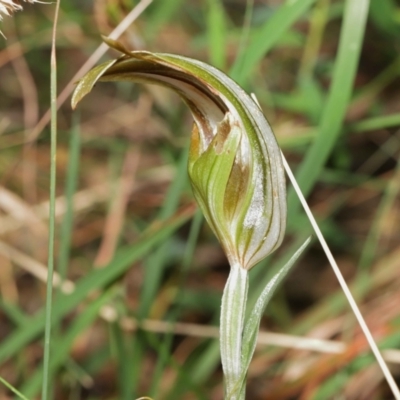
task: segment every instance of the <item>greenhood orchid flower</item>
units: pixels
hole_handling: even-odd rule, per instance
[[[217,69],[200,61],[176,55],[127,50],[119,43],[106,39],[107,43],[124,54],[116,60],[109,61],[95,68],[79,81],[72,100],[73,107],[91,90],[97,81],[129,81],[159,84],[170,88],[179,94],[189,107],[193,115],[194,123],[192,134],[188,169],[194,195],[205,216],[207,221],[219,240],[231,265],[237,265],[244,269],[248,270],[278,247],[282,241],[286,224],[286,198],[284,172],[282,164],[280,150],[270,127],[259,107],[250,96],[241,89],[233,80]]]
[[[280,149],[268,123],[256,102],[232,80],[220,71],[202,62],[181,56],[140,51],[129,51],[117,42],[105,39],[109,45],[123,53],[121,57],[98,66],[80,80],[72,98],[73,108],[88,93],[98,81],[129,81],[159,84],[170,88],[179,94],[189,107],[194,119],[189,155],[188,170],[194,195],[210,226],[218,238],[228,258],[231,268],[222,298],[220,328],[220,340],[221,358],[224,375],[226,400],[245,400],[245,395],[247,371],[255,348],[260,321],[264,310],[273,293],[304,249],[308,241],[297,251],[289,261],[271,280],[264,289],[249,316],[245,319],[247,298],[249,269],[277,248],[283,239],[286,223],[286,197],[284,173]]]

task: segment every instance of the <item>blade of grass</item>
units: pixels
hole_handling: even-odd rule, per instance
[[[226,64],[226,45],[225,41],[227,36],[225,14],[223,6],[220,0],[207,0],[208,11],[207,16],[208,45],[211,64],[224,71]]]
[[[253,310],[256,302],[262,291],[276,274],[288,263],[291,257],[304,242],[309,234],[303,231],[301,235],[298,235],[291,245],[287,248],[285,252],[277,258],[273,258],[273,262],[268,258],[262,261],[257,267],[252,269],[250,273],[250,286],[252,289],[249,293],[248,306],[248,310]],[[246,317],[249,318],[248,314]]]
[[[254,306],[251,310],[250,315],[246,318],[243,331],[242,354],[242,381],[245,382],[245,378],[247,374],[255,349],[259,332],[261,319],[269,302],[274,294],[276,290],[292,268],[298,258],[302,256],[305,249],[311,241],[311,237],[308,237],[304,243],[297,250],[291,257],[288,262],[279,271],[268,283],[263,289]]]
[[[310,17],[310,22],[309,33],[305,44],[298,74],[301,80],[306,79],[304,80],[312,79],[313,72],[318,59],[322,40],[329,17],[330,0],[319,0],[317,3]]]
[[[168,242],[163,244],[155,253],[150,256],[146,263],[144,282],[144,286],[141,294],[141,298],[138,313],[141,318],[146,317],[149,311],[153,299],[156,293],[160,283],[165,264],[165,258],[169,248]],[[177,166],[176,176],[169,189],[158,217],[161,219],[169,218],[174,213],[178,206],[183,188],[185,187],[188,179],[187,174],[187,163],[189,146],[185,146],[185,150],[181,153]]]
[[[363,111],[368,112],[377,101],[380,102],[380,96],[384,89],[388,87],[398,78],[400,71],[400,57],[396,57],[393,61],[369,82],[356,92],[349,106],[349,112],[350,116],[355,110],[356,114]]]
[[[52,300],[53,288],[54,254],[55,228],[55,209],[56,187],[56,166],[57,144],[57,106],[56,102],[57,96],[57,73],[56,50],[56,40],[58,16],[60,7],[60,0],[56,0],[55,13],[53,24],[52,42],[51,51],[51,80],[50,84],[51,112],[51,152],[50,192],[49,215],[49,228],[48,251],[48,270],[46,296],[45,317],[45,331],[44,344],[43,367],[42,394],[42,400],[47,400],[49,397],[49,391],[50,373],[49,368],[51,344],[52,310],[53,298]]]
[[[316,395],[309,396],[316,400],[322,400],[334,398],[345,392],[345,385],[352,385],[349,381],[352,377],[356,379],[357,373],[363,371],[367,368],[371,367],[375,361],[374,357],[371,354],[360,351],[358,356],[348,360],[344,368],[338,374],[336,373],[331,374],[325,381],[321,380],[319,376],[314,378],[319,382],[315,389]],[[398,348],[399,344],[400,336],[398,332],[395,333],[386,337],[380,341],[380,346],[385,349],[389,347]],[[342,372],[347,375],[346,379],[340,379]],[[379,383],[379,378],[377,376],[376,383]],[[327,359],[326,364],[330,363]],[[310,387],[314,386],[311,383]]]
[[[182,267],[175,297],[175,299],[179,299],[184,294],[184,286],[189,268],[192,263],[194,253],[198,237],[203,220],[203,216],[200,210],[198,209],[192,221],[182,263]],[[157,388],[161,387],[160,382],[162,378],[163,369],[164,369],[170,357],[173,340],[175,336],[173,330],[164,336],[158,355],[157,363],[154,369],[152,383],[151,387],[155,389],[151,391],[152,397],[157,397]],[[172,324],[177,321],[183,305],[178,304],[169,320]]]
[[[6,316],[17,326],[21,326],[26,323],[27,319],[27,317],[20,308],[16,304],[4,301],[3,299],[0,299],[0,307],[3,311]]]
[[[114,355],[114,359],[118,367],[117,378],[119,389],[118,391],[119,399],[124,400],[132,400],[132,382],[131,375],[133,370],[132,365],[133,352],[132,351],[132,342],[121,328],[117,321],[109,326],[112,348]]]
[[[241,71],[241,64],[244,60],[244,56],[243,56],[247,46],[250,34],[251,28],[251,24],[253,16],[254,4],[254,0],[246,0],[246,7],[241,34],[236,57],[236,61],[238,64],[236,68]]]
[[[195,388],[201,388],[201,391],[197,389],[196,394],[198,400],[205,400],[210,398],[210,387],[206,385],[211,376],[218,367],[220,360],[219,345],[218,340],[207,341],[206,346],[200,346],[194,353],[193,351],[185,362],[185,366],[181,373],[178,377],[170,391],[165,397],[166,400],[174,400],[184,398],[188,393],[192,394]]]
[[[106,287],[117,279],[131,267],[133,263],[148,253],[154,246],[158,245],[164,241],[192,216],[192,210],[185,210],[187,211],[168,221],[140,238],[136,244],[121,249],[110,264],[102,269],[92,271],[84,277],[77,283],[74,291],[70,294],[59,294],[54,303],[53,312],[53,322],[57,323],[67,314],[77,306],[91,293],[96,290],[100,290]],[[22,348],[40,335],[44,329],[44,313],[41,311],[28,319],[26,324],[14,331],[12,335],[3,340],[0,346],[0,364],[8,359]]]
[[[54,375],[58,369],[64,365],[68,359],[71,348],[75,340],[78,336],[80,334],[91,325],[98,316],[101,307],[110,302],[115,295],[115,290],[108,290],[96,299],[88,304],[87,308],[79,315],[75,319],[65,334],[60,334],[57,340],[53,340],[53,347],[52,356],[49,365],[50,374]],[[40,387],[43,377],[42,369],[38,368],[35,373],[31,376],[29,380],[25,382],[21,389],[21,390],[27,397],[34,398],[40,389]]]
[[[391,115],[381,116],[369,118],[356,123],[351,126],[351,130],[355,132],[362,132],[376,130],[393,127],[400,126],[400,114],[393,114]]]
[[[276,43],[281,37],[306,11],[313,4],[315,0],[299,0],[295,1],[286,1],[273,15],[257,32],[249,43],[246,51],[239,55],[240,57],[236,59],[230,73],[231,77],[243,86],[247,83],[253,69],[265,55]]]
[[[73,198],[79,178],[80,148],[81,150],[79,123],[79,115],[77,111],[73,117],[70,141],[69,149],[69,153],[66,182],[65,187],[66,211],[62,222],[60,236],[60,244],[58,262],[58,272],[62,282],[66,279],[69,260],[72,235],[73,221]]]
[[[21,399],[24,400],[30,400],[25,396],[19,391],[5,380],[5,379],[0,376],[0,382]]]
[[[58,274],[54,272],[53,283],[54,277],[58,278],[60,283],[57,287],[58,291],[63,291],[63,286],[66,282],[67,273],[70,255],[70,251],[72,235],[73,221],[73,198],[79,177],[80,142],[79,119],[79,114],[75,114],[73,118],[69,150],[69,155],[65,191],[66,211],[62,221],[59,242],[60,240],[59,250],[57,270]],[[52,332],[52,342],[59,342],[62,330],[61,323],[54,325]],[[42,380],[42,373],[38,379],[38,371],[28,382],[34,381],[36,375],[36,390],[38,385]],[[56,355],[52,355],[49,365],[53,366],[53,360]],[[57,353],[60,351],[59,346],[52,347]],[[57,371],[51,367],[50,375]],[[37,394],[36,391],[32,394],[27,395],[31,397]],[[58,293],[55,293],[53,300],[54,301]]]
[[[182,5],[183,0],[170,0],[168,1],[158,2],[156,8],[154,8],[154,12],[152,16],[150,16],[151,22],[151,28],[149,34],[151,40],[157,36],[160,30],[165,23],[173,17],[173,16],[179,9]]]
[[[194,254],[196,245],[201,228],[204,220],[202,212],[198,209],[197,210],[192,221],[186,246],[182,262],[182,269],[181,282],[184,283],[187,274],[189,269],[192,264]],[[180,291],[184,291],[182,283],[179,287]],[[176,297],[177,298],[181,297],[178,294]]]
[[[382,355],[372,335],[344,278],[332,254],[304,196],[298,183],[283,153],[281,152],[282,159],[285,170],[292,184],[294,190],[298,197],[303,208],[321,245],[346,298],[366,339],[375,358],[396,400],[400,400],[400,391]],[[257,99],[253,96],[254,99],[258,105]]]
[[[82,387],[87,388],[92,387],[94,383],[94,379],[84,369],[83,367],[70,357],[65,362],[64,366],[69,376],[77,382],[79,382]],[[73,390],[82,389],[76,385],[76,388],[71,388]],[[74,398],[71,394],[71,400]]]
[[[204,394],[206,390],[203,385],[198,385],[195,381],[197,377],[198,364],[194,369],[195,372],[191,373],[188,369],[188,365],[186,361],[184,366],[179,362],[172,357],[169,357],[168,362],[168,366],[173,370],[179,372],[179,376],[184,380],[189,391],[197,396],[196,398],[200,399],[204,399],[208,398]],[[157,355],[162,352],[163,342],[163,338],[160,338],[159,335],[149,335],[147,334],[143,340],[143,342],[146,346],[151,348]],[[145,331],[157,332],[162,333],[156,329],[148,329],[150,324],[154,328],[152,321],[146,320],[137,325]],[[139,373],[143,371],[143,364],[142,368],[138,371]],[[165,320],[160,323],[165,326]],[[144,348],[137,348],[143,352]],[[179,398],[182,396],[178,396],[174,398]],[[219,357],[217,357],[217,365]],[[132,380],[132,372],[131,374],[131,382]],[[172,326],[168,327],[172,329]],[[167,332],[170,332],[169,328]],[[165,329],[163,332],[165,333]]]
[[[371,272],[371,277],[368,281],[364,280],[356,279],[351,282],[350,287],[352,293],[355,298],[361,298],[366,295],[369,291],[374,290],[387,284],[392,281],[393,275],[397,273],[398,264],[398,260],[400,256],[400,251],[394,251],[376,264]],[[301,320],[291,329],[291,333],[300,335],[310,331],[314,326],[320,323],[329,315],[332,318],[342,313],[345,308],[347,303],[341,292],[335,292],[319,302],[318,305],[308,312],[306,317]]]
[[[305,196],[308,196],[317,180],[322,169],[340,134],[342,125],[352,92],[353,84],[359,60],[368,12],[369,0],[347,0],[345,5],[343,25],[341,30],[338,54],[334,70],[330,91],[322,115],[318,134],[300,167],[296,174],[298,182]],[[288,208],[292,213],[298,208],[299,204],[295,191],[291,189],[288,194]]]
[[[139,319],[145,318],[148,314],[150,310],[151,304],[159,288],[166,265],[165,263],[170,247],[169,241],[165,241],[146,261],[144,284],[140,299],[140,303],[138,311]],[[189,148],[187,145],[181,153],[179,161],[178,159],[176,174],[175,178],[169,189],[159,214],[159,218],[165,218],[171,215],[178,206],[181,196],[182,191],[185,187],[188,180],[187,171],[187,164]],[[139,352],[134,352],[135,356],[134,363],[136,369],[143,363]],[[156,397],[157,385],[155,385],[153,380],[149,393],[150,397]],[[139,336],[134,339],[134,349],[141,345]],[[137,381],[134,388],[136,389]],[[157,381],[157,376],[154,377]]]
[[[356,318],[358,323],[366,338],[371,350],[377,361],[396,400],[400,400],[400,391],[386,363],[383,358],[381,353],[363,317],[351,292],[333,256],[324,238],[312,213],[298,184],[282,152],[282,154],[284,167],[307,215],[315,232],[328,259],[341,287]]]
[[[383,2],[379,0],[371,0],[371,18],[374,23],[384,32],[388,35],[392,35],[397,38],[400,33],[400,29],[397,18],[398,9],[398,5],[395,0],[387,0]]]

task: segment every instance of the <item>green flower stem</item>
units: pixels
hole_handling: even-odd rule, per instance
[[[242,337],[248,290],[248,271],[237,264],[233,264],[225,287],[222,299],[220,327],[220,335],[221,357],[225,380],[225,400],[244,400],[245,394],[241,380],[242,374],[242,364],[241,360],[242,344]]]

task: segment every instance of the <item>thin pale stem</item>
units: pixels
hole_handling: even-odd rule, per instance
[[[330,250],[309,207],[285,158],[282,152],[283,165],[306,213],[314,230],[329,261],[342,289],[357,320],[379,365],[389,385],[396,400],[400,400],[400,392],[398,387],[368,327],[348,286]]]
[[[348,286],[330,250],[301,190],[291,169],[282,151],[281,152],[283,165],[297,195],[316,234],[337,278],[340,285],[359,324],[375,357],[390,388],[396,400],[400,400],[400,391],[370,331]],[[258,100],[253,93],[252,96],[253,100],[260,106]]]
[[[56,40],[57,24],[60,5],[60,0],[57,0],[53,27],[51,57],[51,80],[50,84],[51,106],[51,151],[50,192],[49,215],[49,228],[48,251],[48,271],[46,297],[46,311],[45,309],[46,318],[44,348],[44,357],[43,364],[44,366],[42,388],[42,400],[47,400],[49,395],[49,374],[50,352],[52,317],[52,302],[53,282],[54,260],[55,214],[56,184],[56,160],[57,138],[57,107],[56,103],[57,93],[57,77],[56,54]]]

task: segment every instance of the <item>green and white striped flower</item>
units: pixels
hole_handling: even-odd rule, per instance
[[[121,80],[159,84],[171,88],[181,96],[191,110],[194,118],[188,168],[194,195],[207,220],[223,247],[231,266],[229,275],[222,298],[220,328],[221,360],[224,373],[226,400],[245,400],[245,395],[247,371],[255,348],[260,321],[264,310],[273,293],[304,249],[308,241],[297,251],[289,261],[271,280],[262,292],[247,320],[245,318],[247,298],[249,269],[279,246],[284,234],[286,222],[286,198],[284,174],[280,150],[269,125],[257,104],[233,81],[220,71],[202,62],[176,55],[152,53],[141,51],[130,52],[119,43],[106,39],[107,43],[124,54],[119,59],[107,62],[95,68],[79,81],[72,99],[73,108],[87,94],[91,91],[96,82]]]
[[[286,222],[286,199],[284,174],[279,147],[269,125],[257,104],[232,80],[219,70],[202,62],[177,55],[153,53],[142,51],[129,52],[118,43],[107,39],[109,44],[125,54],[119,59],[107,62],[93,69],[79,82],[72,99],[73,107],[91,90],[97,81],[139,81],[158,84],[169,87],[179,94],[191,109],[195,122],[193,127],[188,170],[195,197],[212,229],[223,247],[231,265],[238,265],[242,268],[249,269],[279,246],[284,234]]]

